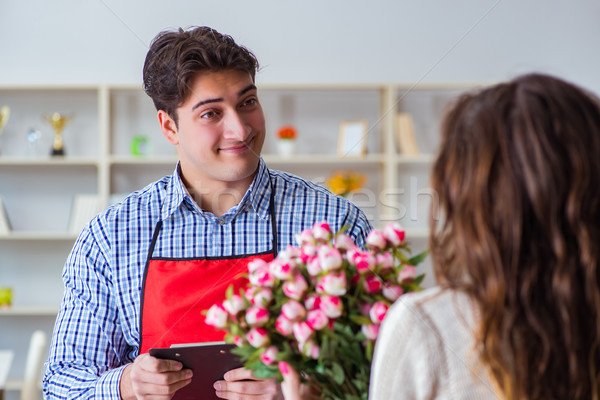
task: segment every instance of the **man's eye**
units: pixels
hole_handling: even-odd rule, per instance
[[[205,119],[209,119],[213,118],[217,116],[217,113],[213,111],[209,111],[207,112],[202,114],[201,117],[201,118]]]
[[[257,103],[257,99],[255,98],[250,98],[242,103],[242,107],[245,107],[255,105]]]

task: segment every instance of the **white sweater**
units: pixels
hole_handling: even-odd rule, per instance
[[[473,332],[474,322],[473,309],[467,296],[462,293],[436,288],[430,288],[422,292],[401,296],[389,310],[381,328],[375,350],[372,368],[369,400],[409,399],[466,399],[473,400],[502,398],[495,391],[486,371],[479,362],[475,353]]]

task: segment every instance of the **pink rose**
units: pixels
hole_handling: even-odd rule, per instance
[[[371,320],[374,324],[380,324],[383,320],[388,310],[389,306],[385,303],[382,301],[376,301],[371,307],[369,314],[369,316]]]
[[[317,255],[317,248],[314,244],[310,243],[312,244],[307,244],[303,246],[300,250],[300,254],[299,256],[300,260],[304,263],[306,263]]]
[[[270,288],[250,288],[251,292],[252,290],[250,297],[248,294],[250,293],[246,292],[247,299],[248,297],[252,304],[259,306],[266,306],[270,303],[273,298],[273,294]]]
[[[318,222],[313,225],[312,233],[314,238],[318,242],[325,243],[329,242],[332,238],[332,232],[330,227],[327,222]]]
[[[299,246],[304,247],[307,245],[312,244],[314,241],[313,234],[312,230],[308,229],[306,229],[297,234],[296,237],[296,242],[297,242]]]
[[[397,276],[397,282],[400,283],[408,283],[414,281],[417,275],[417,272],[415,267],[410,265],[405,265],[400,271]]]
[[[339,271],[334,273],[329,273],[319,278],[319,279],[316,285],[316,291],[320,294],[324,293],[336,296],[340,296],[344,295],[347,291],[347,280],[346,275],[344,271]]]
[[[298,300],[302,299],[308,288],[308,284],[304,278],[301,274],[295,274],[293,279],[288,281],[283,284],[283,291],[286,296],[292,299]]]
[[[337,318],[341,316],[343,311],[343,304],[342,300],[338,297],[325,294],[321,296],[321,300],[319,306],[320,309],[325,313],[327,317],[332,318]]]
[[[390,222],[384,229],[384,235],[386,239],[392,246],[397,247],[402,244],[405,238],[405,232],[400,224],[394,222]]]
[[[319,354],[320,350],[318,345],[316,344],[314,340],[311,339],[304,343],[305,342],[299,342],[298,345],[298,349],[302,354],[315,360],[319,358]]]
[[[244,345],[244,339],[238,335],[235,335],[232,340],[235,345],[239,347],[242,347],[240,346]]]
[[[315,331],[320,330],[328,326],[329,320],[325,313],[322,310],[318,309],[316,310],[312,310],[307,313],[306,321],[309,326]]]
[[[267,262],[262,259],[258,258],[256,258],[248,263],[248,269],[249,273],[251,273],[259,269],[263,268],[267,266]]]
[[[320,302],[321,300],[319,295],[315,294],[311,294],[305,298],[304,303],[306,310],[313,311],[311,310],[319,309]]]
[[[335,238],[334,243],[335,247],[342,252],[347,251],[352,248],[355,247],[355,244],[351,237],[345,234],[340,234]]]
[[[321,267],[324,271],[328,271],[337,270],[342,267],[342,256],[340,252],[335,248],[331,247],[327,245],[323,245],[318,248],[318,256],[320,261]]]
[[[288,300],[281,308],[281,313],[288,319],[293,322],[298,321],[304,318],[306,314],[306,310],[302,304],[295,300]]]
[[[306,266],[308,272],[310,276],[314,277],[320,274],[322,271],[321,263],[319,257],[315,257],[308,261],[308,262]]]
[[[250,326],[255,327],[264,326],[268,322],[269,318],[269,313],[267,309],[257,306],[252,306],[246,310],[245,317],[246,321]]]
[[[275,281],[275,277],[271,274],[269,266],[265,264],[266,265],[253,271],[249,275],[249,281],[251,285],[261,287],[272,287]]]
[[[370,294],[377,293],[382,289],[382,282],[381,280],[378,276],[374,275],[369,275],[365,277],[364,286],[363,286],[366,292]]]
[[[370,248],[379,251],[385,249],[387,244],[386,239],[383,232],[373,229],[368,235],[366,239],[366,245]]]
[[[278,258],[273,261],[269,264],[271,274],[276,278],[280,280],[286,280],[290,279],[293,275],[295,270],[294,263],[288,260],[283,260]]]
[[[260,359],[264,364],[269,365],[273,364],[276,360],[276,358],[279,352],[277,348],[274,345],[270,346],[261,354]]]
[[[245,303],[242,297],[239,295],[233,294],[230,299],[226,299],[223,303],[223,306],[227,312],[233,316],[237,314],[241,311],[245,309]]]
[[[385,282],[383,286],[382,293],[385,298],[390,301],[393,302],[399,298],[403,293],[403,289],[402,287],[391,282]]]
[[[356,269],[360,274],[364,274],[375,269],[376,259],[374,255],[368,252],[358,251],[353,252],[351,261],[356,265]]]
[[[387,252],[381,254],[377,254],[376,258],[376,262],[379,267],[379,273],[383,275],[384,275],[390,272],[394,269],[394,258],[391,253]]]
[[[267,346],[270,342],[267,330],[259,327],[260,328],[252,328],[246,335],[246,339],[250,345],[256,348]]]
[[[301,253],[300,249],[289,244],[286,248],[278,253],[277,258],[287,261],[293,261],[298,257],[299,257]]]
[[[314,334],[314,330],[309,326],[307,322],[303,321],[293,323],[293,327],[292,327],[294,338],[299,342],[304,343]]]
[[[215,304],[211,306],[207,312],[205,322],[208,326],[209,325],[213,326],[217,328],[224,328],[228,321],[228,311],[224,308],[222,304]]]
[[[292,333],[293,322],[291,321],[282,314],[280,314],[277,318],[275,322],[275,326],[276,330],[284,336],[290,336]]]
[[[377,338],[380,327],[380,325],[374,324],[370,324],[366,325],[361,325],[361,330],[364,334],[366,336],[367,340],[376,340]]]

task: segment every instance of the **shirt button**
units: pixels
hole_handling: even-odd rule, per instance
[[[227,222],[223,219],[219,219],[218,222],[219,225],[225,225],[226,223]]]

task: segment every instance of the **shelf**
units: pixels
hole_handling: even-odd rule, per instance
[[[83,157],[48,157],[44,158],[38,157],[35,158],[31,157],[6,157],[0,157],[0,165],[15,166],[98,166],[99,162],[97,158]]]
[[[126,156],[114,155],[110,157],[110,164],[115,165],[154,165],[158,164],[162,165],[166,164],[173,165],[178,161],[178,157],[174,155],[172,156]]]
[[[0,235],[0,240],[12,240],[16,241],[25,240],[38,240],[51,241],[55,240],[64,241],[74,241],[78,235],[67,232],[60,232],[38,231],[14,231],[6,235]]]
[[[5,316],[56,316],[58,312],[58,307],[38,306],[12,306],[7,308],[0,308],[0,317]]]
[[[399,164],[430,164],[435,160],[435,155],[431,154],[419,154],[417,155],[397,155],[393,157],[393,161]]]
[[[307,155],[282,156],[271,154],[263,154],[263,158],[267,164],[337,164],[370,164],[383,163],[385,159],[383,154],[368,154],[363,157],[339,157],[336,155],[323,154]]]

